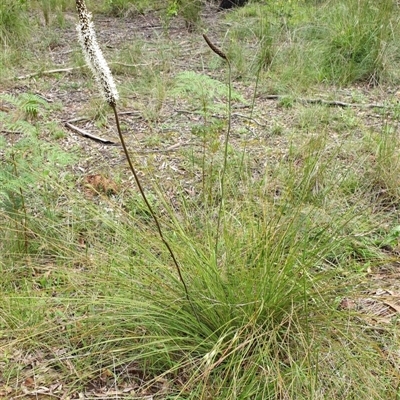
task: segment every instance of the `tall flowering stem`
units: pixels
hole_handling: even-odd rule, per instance
[[[198,316],[189,296],[187,286],[183,278],[181,270],[174,253],[168,242],[164,237],[159,221],[150,204],[145,194],[136,171],[131,160],[120,126],[116,105],[119,97],[113,77],[97,41],[91,15],[88,11],[84,0],[76,0],[76,4],[79,22],[77,26],[78,36],[86,61],[92,72],[106,101],[112,108],[114,113],[118,134],[131,171],[133,175],[142,197],[154,221],[161,239],[169,252],[178,273],[181,282],[184,288],[186,297],[189,302],[196,317],[198,320]]]
[[[231,127],[232,93],[231,70],[231,64],[229,59],[225,53],[211,42],[207,35],[203,34],[203,37],[210,49],[225,61],[227,62],[228,68],[228,125],[225,137],[224,146],[224,158],[222,171],[220,185],[220,200],[217,221],[216,235],[215,248],[215,258],[216,266],[218,266],[218,251],[222,213],[225,197],[225,179],[227,167],[228,149]]]

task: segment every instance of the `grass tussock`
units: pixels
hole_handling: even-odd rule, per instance
[[[275,80],[279,80],[287,88],[304,90],[307,85],[323,82],[339,85],[346,85],[356,81],[368,82],[373,85],[381,81],[395,75],[390,65],[395,59],[395,45],[399,36],[399,20],[397,7],[391,0],[384,0],[377,3],[372,1],[361,3],[356,0],[346,1],[304,2],[288,2],[274,1],[264,5],[254,3],[236,13],[232,13],[228,39],[231,57],[235,62],[238,75],[266,74]],[[259,52],[248,52],[247,42],[256,46]],[[248,23],[241,24],[244,17]]]

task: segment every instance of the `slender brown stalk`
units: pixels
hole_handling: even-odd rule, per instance
[[[225,189],[225,179],[227,166],[228,150],[229,141],[231,129],[231,114],[232,94],[231,71],[231,65],[229,60],[225,53],[212,43],[208,37],[203,33],[203,37],[210,48],[214,52],[228,63],[228,125],[225,137],[224,146],[224,159],[222,172],[221,177],[220,192],[221,196],[219,206],[217,221],[216,233],[215,248],[215,257],[216,267],[218,267],[218,248],[220,236],[220,232],[222,217],[222,213],[224,205]]]
[[[173,251],[168,242],[164,237],[162,230],[157,217],[152,208],[145,194],[142,186],[136,171],[131,160],[125,141],[120,128],[119,118],[115,104],[111,104],[114,113],[117,129],[121,144],[128,162],[129,167],[133,175],[138,188],[143,199],[154,221],[158,231],[160,237],[162,241],[168,250],[176,268],[181,282],[184,288],[187,299],[191,305],[197,317],[193,304],[190,299],[188,289],[182,274],[181,269]]]

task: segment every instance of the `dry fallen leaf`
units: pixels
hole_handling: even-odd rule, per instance
[[[31,377],[29,377],[24,380],[23,385],[28,388],[30,387],[34,387],[35,385],[35,380]]]
[[[101,193],[108,195],[117,194],[119,190],[117,184],[112,180],[103,176],[104,175],[95,174],[97,175],[87,175],[84,179],[85,183],[86,193],[92,196],[96,194]]]

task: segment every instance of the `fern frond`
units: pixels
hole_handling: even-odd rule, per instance
[[[206,75],[197,73],[193,71],[184,71],[176,75],[174,87],[172,90],[172,94],[177,96],[186,95],[191,95],[197,98],[206,96],[209,101],[216,100],[216,99],[221,101],[227,96],[228,90],[227,85]],[[238,91],[232,90],[232,100],[246,103],[246,101]]]
[[[4,126],[7,131],[11,131],[16,133],[27,134],[36,134],[37,132],[37,127],[24,120],[18,120],[16,121],[4,121]]]
[[[0,100],[7,102],[12,105],[17,106],[18,102],[18,98],[16,95],[7,93],[5,93],[0,95]]]
[[[49,104],[46,100],[39,96],[35,94],[29,93],[22,93],[17,96],[13,94],[6,93],[0,95],[0,99],[12,105],[19,111],[26,115],[26,116],[34,118],[37,117],[41,108],[47,109],[49,108]]]

